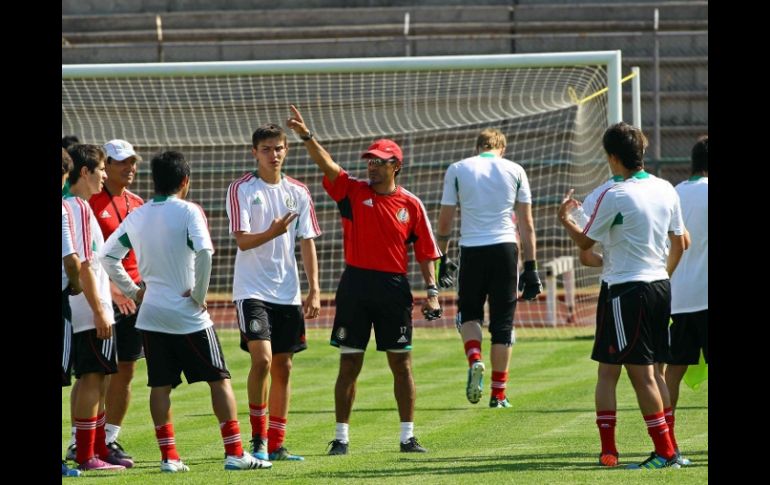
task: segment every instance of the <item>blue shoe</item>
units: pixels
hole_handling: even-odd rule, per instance
[[[66,465],[64,461],[62,461],[62,476],[65,477],[78,477],[82,474],[80,470],[75,469],[71,469]]]
[[[304,457],[290,454],[285,447],[281,446],[273,452],[269,454],[269,460],[274,461],[304,461]]]
[[[267,445],[267,440],[260,439],[255,437],[250,440],[250,446],[252,455],[259,460],[265,461],[268,460]]]
[[[482,394],[483,386],[483,375],[485,367],[482,361],[475,361],[468,370],[466,389],[466,396],[469,402],[474,404],[478,403]]]
[[[508,408],[512,407],[506,396],[501,400],[495,399],[497,398],[492,397],[490,400],[489,407],[492,408]]]
[[[649,458],[639,464],[632,464],[625,467],[628,469],[659,469],[668,467],[677,469],[681,467],[677,461],[675,456],[670,459],[665,458],[652,452]]]

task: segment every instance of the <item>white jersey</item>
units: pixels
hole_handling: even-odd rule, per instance
[[[448,167],[445,177],[441,205],[455,206],[459,203],[461,210],[461,221],[459,245],[467,247],[484,246],[501,243],[518,242],[518,236],[513,217],[514,206],[517,202],[531,204],[531,195],[529,183],[525,171],[519,164],[497,156],[489,152],[488,152],[453,163]]]
[[[690,234],[691,246],[684,253],[671,279],[672,303],[672,313],[691,313],[708,309],[708,177],[693,178],[675,186],[680,198],[684,223]]]
[[[233,300],[256,299],[278,304],[301,305],[300,287],[295,250],[296,238],[311,239],[319,236],[321,232],[316,217],[313,203],[308,187],[296,180],[283,175],[278,184],[270,184],[261,179],[254,171],[244,175],[229,186],[226,208],[230,223],[229,232],[261,233],[267,230],[274,219],[282,217],[289,211],[297,212],[298,216],[285,233],[257,247],[244,251],[237,249],[234,268]]]
[[[641,171],[632,177],[607,189],[604,193],[600,195],[593,213],[583,232],[593,241],[603,241],[612,253],[612,262],[610,270],[605,276],[605,280],[610,285],[636,281],[649,282],[668,279],[666,270],[668,233],[672,232],[677,235],[684,235],[684,227],[678,195],[669,182]]]
[[[99,302],[103,308],[106,321],[110,324],[114,323],[114,319],[109,279],[96,255],[103,248],[104,242],[101,230],[88,202],[78,197],[71,195],[64,199],[71,217],[72,230],[75,235],[75,247],[81,262],[88,262],[91,270],[94,274]],[[69,296],[72,315],[73,333],[95,329],[94,314],[82,291],[79,295]],[[81,271],[87,271],[84,267]]]
[[[606,190],[618,183],[623,181],[622,176],[614,176],[588,194],[578,211],[580,213],[585,215],[585,220],[580,223],[581,229],[588,221],[589,217],[594,211],[599,198]],[[596,241],[602,245],[602,272],[600,276],[600,280],[605,280],[606,275],[610,274],[611,268],[611,259],[610,257],[611,251],[606,239]]]
[[[204,249],[214,251],[204,212],[200,206],[173,196],[158,196],[132,211],[108,239],[102,254],[121,260],[133,248],[136,254],[139,270],[146,285],[146,291],[137,318],[136,329],[173,334],[189,334],[214,326],[209,314],[189,296],[183,296],[193,289],[195,283],[194,272],[195,253]]]
[[[73,230],[72,224],[70,222],[71,217],[68,210],[69,205],[62,201],[62,259],[69,255],[77,252],[74,241],[75,236]],[[65,270],[63,262],[62,263],[62,292],[68,286],[69,280]]]

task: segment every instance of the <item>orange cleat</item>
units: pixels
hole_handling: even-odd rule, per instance
[[[618,455],[612,453],[600,454],[599,462],[600,466],[611,467],[618,466]]]

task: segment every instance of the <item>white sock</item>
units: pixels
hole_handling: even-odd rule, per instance
[[[117,440],[118,435],[121,429],[121,426],[119,426],[107,423],[105,426],[105,435],[106,433],[105,444],[109,444]]]
[[[414,426],[414,422],[401,422],[400,425],[401,429],[401,433],[400,438],[401,443],[405,443],[414,436],[413,432]]]
[[[340,423],[336,423],[335,435],[335,439],[340,441],[344,443],[348,443],[349,441],[348,431],[349,431],[349,423]]]
[[[70,442],[68,446],[71,446],[76,444],[76,427],[72,426],[74,427],[71,427],[71,435]]]

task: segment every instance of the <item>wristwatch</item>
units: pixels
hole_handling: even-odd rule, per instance
[[[314,136],[314,134],[310,129],[306,135],[300,135],[300,137],[303,141],[307,141],[311,140]]]
[[[427,293],[427,294],[429,298],[434,297],[438,297],[439,295],[439,291],[436,285],[430,285],[426,287]]]

